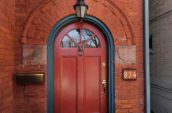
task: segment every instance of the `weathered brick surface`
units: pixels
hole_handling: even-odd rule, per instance
[[[0,5],[0,113],[12,113],[13,111],[13,82],[12,78],[14,70],[14,40],[13,36],[14,18],[14,1],[12,0],[1,0]]]
[[[89,14],[98,18],[105,23],[112,33],[114,38],[114,42],[115,46],[136,46],[136,53],[131,53],[136,55],[136,58],[134,60],[135,63],[115,63],[115,91],[116,95],[114,100],[116,104],[116,113],[144,113],[144,90],[143,59],[143,35],[142,28],[143,30],[142,13],[142,0],[86,0],[89,5]],[[39,71],[46,71],[46,64],[43,62],[44,65],[36,64],[32,65],[32,64],[23,65],[23,61],[27,60],[22,58],[22,54],[23,54],[21,42],[25,45],[33,46],[46,46],[47,42],[48,36],[52,28],[58,21],[66,16],[75,13],[72,6],[75,2],[75,0],[15,0],[16,4],[15,5],[16,9],[15,10],[16,15],[15,28],[15,39],[16,37],[15,45],[16,43],[15,49],[16,72]],[[14,89],[15,89],[14,94],[15,99],[14,108],[14,113],[46,113],[46,82],[44,85],[32,86],[20,86],[15,84]],[[122,80],[122,68],[136,68],[137,70],[138,79],[135,81],[126,81]]]

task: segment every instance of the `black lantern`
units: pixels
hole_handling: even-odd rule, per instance
[[[84,18],[86,14],[88,9],[88,5],[86,4],[84,0],[77,0],[76,5],[75,3],[74,8],[76,12],[77,17],[80,17],[78,18],[83,19]]]

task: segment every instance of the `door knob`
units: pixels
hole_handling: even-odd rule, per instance
[[[103,90],[106,94],[107,83],[106,80],[103,80],[102,82]]]

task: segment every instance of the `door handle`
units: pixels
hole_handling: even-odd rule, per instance
[[[103,80],[102,83],[104,93],[106,93],[107,85],[107,84],[106,80]]]

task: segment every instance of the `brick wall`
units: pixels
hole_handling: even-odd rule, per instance
[[[116,95],[115,99],[116,107],[116,113],[125,113],[129,112],[134,113],[144,113],[144,92],[143,57],[143,47],[142,16],[142,0],[132,0],[128,1],[124,0],[86,0],[89,5],[89,14],[98,18],[104,22],[109,28],[114,38],[114,43],[116,48],[115,53],[116,53],[115,60],[115,89]],[[18,58],[16,58],[16,67],[15,71],[17,72],[40,71],[44,71],[46,74],[46,62],[44,59],[46,59],[46,48],[48,36],[52,28],[58,21],[66,16],[75,13],[72,6],[75,2],[75,0],[71,1],[67,0],[66,1],[62,0],[15,0],[16,4],[16,22],[15,37],[17,38],[16,47],[17,49],[15,53]],[[46,83],[42,85],[31,85],[23,86],[15,84],[15,88],[14,95],[15,99],[14,108],[14,113],[46,113]],[[122,80],[122,69],[127,67],[132,68],[136,68],[137,70],[138,79],[135,81],[126,81]],[[41,50],[42,59],[39,59],[40,56],[30,53],[30,58],[26,57],[22,57],[23,53],[27,53],[27,51],[35,51],[40,52]],[[40,60],[35,63],[35,59]],[[134,58],[130,59],[131,56],[135,56]],[[22,41],[23,45],[20,43]]]
[[[15,18],[14,17],[14,1],[12,0],[1,0],[0,5],[0,113],[12,113],[13,111],[13,77],[12,77],[14,70],[14,37],[13,39],[14,32],[14,28],[13,30]]]
[[[15,45],[16,50],[15,53],[15,60],[16,62],[15,73],[20,72],[28,72],[46,70],[45,66],[36,66],[32,64],[26,65],[25,64],[23,60],[23,46],[21,42],[22,35],[24,31],[25,24],[26,24],[29,18],[35,10],[40,5],[43,0],[15,0],[15,23],[15,36],[16,40]],[[15,83],[14,86],[14,111],[12,112],[17,113],[46,113],[46,93],[45,88],[46,90],[46,84],[40,85],[19,85]]]
[[[156,1],[158,0],[152,0],[150,3],[150,22],[151,32],[153,43],[153,49],[152,47],[153,52],[151,55],[151,94],[152,100],[151,98],[152,103],[151,105],[153,113],[164,113],[168,112],[171,113],[172,111],[172,100],[171,102],[172,96],[172,88],[171,90],[172,82],[171,84],[172,78],[171,72],[172,66],[172,51],[171,53],[172,47],[172,40],[171,36],[172,34],[171,30],[172,26],[172,1],[166,0],[162,0]]]

